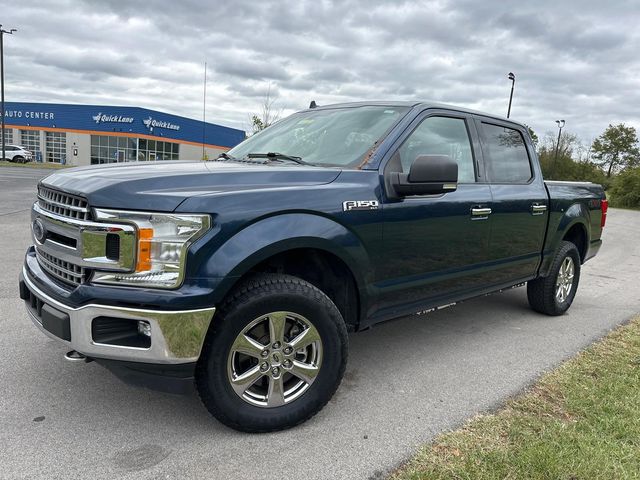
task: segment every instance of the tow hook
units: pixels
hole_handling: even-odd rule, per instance
[[[71,350],[65,354],[65,358],[67,361],[74,362],[80,362],[89,363],[93,361],[93,359],[89,357],[86,357],[85,355],[74,350]]]

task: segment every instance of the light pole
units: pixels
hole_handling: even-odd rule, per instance
[[[207,76],[207,63],[205,60],[204,67],[204,71],[203,94],[203,109],[202,132],[202,160],[205,161],[205,143],[206,121],[206,98]]]
[[[17,31],[16,29],[4,30],[0,23],[0,92],[1,90],[0,97],[1,131],[1,149],[2,155],[0,158],[2,160],[6,159],[5,152],[5,128],[4,83],[4,63],[3,40],[4,34],[12,34]]]
[[[554,158],[554,174],[555,174],[559,149],[559,143],[561,138],[561,134],[562,130],[565,125],[565,120],[556,120],[557,125],[559,129]]]
[[[508,107],[507,118],[509,118],[511,109],[513,95],[514,91],[515,81],[515,74],[511,72],[508,75],[508,79],[512,81],[512,84],[510,94]]]
[[[18,31],[14,28],[7,30],[3,29],[1,24],[0,26],[0,93],[0,113],[2,116],[2,127],[0,127],[2,130],[2,157],[0,157],[0,160],[4,160],[6,158],[5,154],[4,131],[4,34],[13,35],[13,33]]]

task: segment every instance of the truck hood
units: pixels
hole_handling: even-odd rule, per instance
[[[316,185],[330,183],[339,175],[341,169],[312,167],[283,164],[258,165],[229,162],[175,162],[158,161],[146,163],[130,163],[73,168],[59,171],[48,176],[41,181],[42,185],[85,197],[92,207],[120,209],[161,211],[168,212],[175,210],[184,200],[190,197],[216,192],[268,188]]]

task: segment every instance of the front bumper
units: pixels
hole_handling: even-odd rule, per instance
[[[34,324],[46,335],[91,358],[153,364],[175,364],[192,363],[197,361],[210,323],[215,313],[215,308],[176,311],[134,308],[94,304],[77,307],[72,307],[58,301],[44,292],[35,284],[25,267],[20,277],[20,296],[25,301],[28,313]],[[93,340],[92,323],[96,318],[109,318],[133,321],[143,320],[151,326],[150,346],[146,348],[101,343]]]

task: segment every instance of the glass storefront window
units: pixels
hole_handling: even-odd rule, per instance
[[[20,130],[21,146],[32,152],[35,158],[37,159],[42,157],[40,142],[40,131],[34,130]]]
[[[179,160],[179,143],[115,136],[97,135],[91,135],[91,164],[138,161],[161,160]]]
[[[59,163],[66,163],[66,132],[46,132],[46,156],[45,160],[48,162]]]
[[[9,128],[8,129],[4,129],[5,143],[6,144],[13,144],[13,129]],[[0,140],[1,142],[1,138]]]

